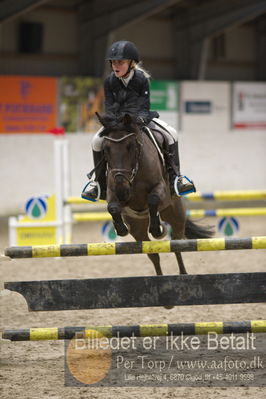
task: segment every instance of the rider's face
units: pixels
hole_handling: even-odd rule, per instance
[[[112,66],[112,68],[113,72],[114,70],[115,76],[119,78],[123,76],[127,73],[130,61],[131,60],[112,60],[111,64]]]

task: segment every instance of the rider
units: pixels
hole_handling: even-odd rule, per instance
[[[177,180],[177,189],[179,194],[185,194],[196,191],[193,182],[182,177],[180,171],[180,166],[178,146],[177,133],[175,129],[164,122],[158,119],[159,113],[150,110],[150,104],[149,75],[146,71],[139,67],[139,55],[135,44],[129,41],[119,41],[112,44],[108,50],[106,60],[110,62],[112,72],[106,79],[104,83],[105,103],[105,109],[106,113],[111,115],[127,113],[137,115],[139,122],[147,126],[151,129],[158,130],[162,133],[168,144],[168,150],[165,159],[169,175],[171,193],[175,193],[174,184]],[[82,193],[82,198],[93,200],[100,198],[104,199],[106,188],[106,167],[105,162],[101,162],[103,156],[102,151],[102,145],[103,139],[101,136],[102,127],[95,135],[92,141],[93,156],[95,168],[95,181],[88,184]],[[101,195],[99,195],[99,185],[100,187]]]

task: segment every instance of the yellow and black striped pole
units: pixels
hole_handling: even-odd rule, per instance
[[[7,339],[13,341],[28,341],[51,340],[64,340],[76,338],[90,338],[95,331],[99,332],[107,338],[116,337],[120,338],[125,337],[167,336],[192,335],[202,335],[214,332],[218,334],[229,334],[233,333],[238,334],[249,333],[266,333],[266,320],[253,320],[249,321],[212,322],[181,323],[173,324],[143,324],[128,326],[111,326],[113,325],[101,326],[71,327],[57,328],[32,328],[12,330],[5,330],[3,333],[3,339]]]
[[[188,210],[186,211],[186,215],[193,218],[212,217],[227,217],[234,216],[232,217],[247,216],[266,216],[266,207],[255,207],[253,208],[230,208],[207,210],[200,209]],[[77,212],[72,214],[72,218],[74,222],[88,222],[103,221],[112,220],[111,214],[107,212]]]
[[[266,249],[266,236],[257,236],[259,237],[239,238],[225,238],[203,239],[178,240],[164,241],[123,242],[107,243],[68,244],[62,245],[46,245],[32,246],[10,247],[5,250],[5,256],[12,258],[31,258],[54,257],[86,256],[107,255],[132,254],[144,254],[157,253],[180,252],[209,251],[231,250],[250,249]]]
[[[266,198],[266,190],[237,190],[235,191],[221,191],[200,193],[200,192],[190,194],[186,196],[187,199],[191,201],[213,200],[224,201],[231,201],[254,200],[265,200]]]

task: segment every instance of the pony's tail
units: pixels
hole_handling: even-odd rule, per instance
[[[185,228],[185,236],[189,239],[190,239],[211,238],[214,234],[214,230],[212,226],[202,226],[194,222],[188,218],[187,217]]]

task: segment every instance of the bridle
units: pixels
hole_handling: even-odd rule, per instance
[[[143,144],[143,142],[140,142],[134,132],[132,132],[128,134],[127,135],[120,138],[113,138],[106,136],[103,138],[106,140],[112,141],[113,142],[118,143],[127,139],[133,135],[135,136],[136,143],[137,143],[135,155],[135,165],[133,169],[132,170],[128,169],[124,169],[110,168],[109,164],[108,163],[108,168],[112,175],[114,179],[114,180],[119,176],[123,177],[124,179],[128,181],[130,185],[132,184],[137,173],[139,168],[139,162],[142,150]]]

